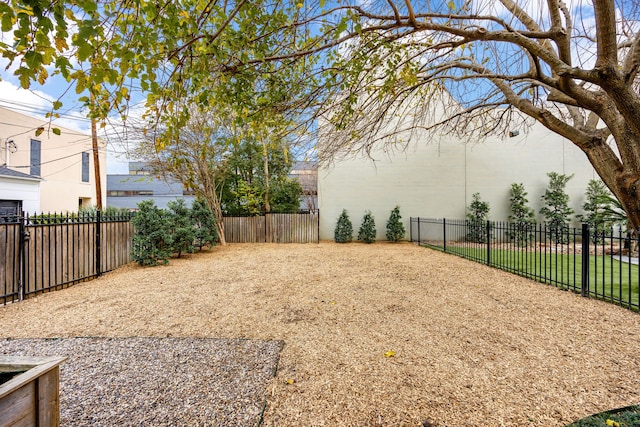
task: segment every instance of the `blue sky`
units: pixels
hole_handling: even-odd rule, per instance
[[[8,63],[4,58],[0,58],[0,106],[14,110],[27,115],[48,120],[45,115],[52,111],[53,101],[60,98],[64,105],[57,113],[61,116],[51,121],[53,127],[61,127],[86,134],[90,141],[90,121],[87,117],[86,111],[78,100],[81,95],[76,94],[74,87],[59,76],[50,77],[44,86],[35,82],[29,90],[21,89],[18,80],[13,74],[14,66],[7,69]],[[128,173],[127,160],[125,153],[125,142],[118,136],[122,133],[122,129],[118,127],[118,120],[114,120],[104,128],[98,130],[99,136],[103,141],[107,142],[107,174]],[[0,142],[2,142],[13,135],[0,135]],[[20,133],[20,128],[16,128],[16,133]],[[50,75],[53,74],[53,69],[49,69]],[[3,38],[8,37],[4,33]]]
[[[59,76],[55,76],[53,68],[48,71],[51,76],[44,85],[34,84],[30,90],[24,90],[19,87],[18,79],[13,75],[14,67],[7,68],[8,62],[0,57],[0,105],[30,115],[43,118],[45,114],[52,110],[52,102],[60,97],[64,105],[59,112],[61,117],[53,121],[53,125],[79,131],[90,135],[90,124],[83,107],[77,100],[80,96],[75,91],[66,81]],[[115,120],[100,131],[101,136],[107,143],[107,150],[108,156],[107,173],[127,173],[127,160],[124,156],[126,141],[118,137],[122,130],[117,126],[119,120]],[[582,46],[580,58],[575,58],[580,62],[588,66],[593,59],[592,46]],[[496,7],[494,2],[487,2],[483,0],[477,0],[478,4],[490,4],[491,13],[501,14],[500,7]],[[0,33],[0,40],[8,43],[12,43],[12,33]],[[530,13],[534,16],[541,12],[536,8],[537,1],[527,2],[531,9]],[[593,18],[589,14],[588,6],[581,16],[588,25]],[[569,2],[574,7],[578,6],[581,0],[574,0]],[[631,0],[618,0],[616,4],[625,5]],[[4,139],[11,135],[0,135],[0,143]],[[370,2],[364,0],[360,2],[365,6]],[[137,97],[143,98],[138,92]],[[441,4],[448,4],[442,0]]]

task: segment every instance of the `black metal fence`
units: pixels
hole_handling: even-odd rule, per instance
[[[40,215],[2,218],[0,225],[0,303],[4,304],[25,299],[39,293],[65,287],[100,276],[104,272],[110,271],[131,261],[131,244],[133,232],[130,214],[105,215],[99,211],[94,214]]]
[[[595,231],[585,224],[580,228],[565,227],[558,229],[547,224],[522,224],[488,221],[476,222],[465,220],[410,218],[410,238],[412,242],[440,250],[564,289],[579,293],[585,297],[592,297],[615,303],[635,311],[640,311],[638,252],[640,237],[633,237],[619,230]]]

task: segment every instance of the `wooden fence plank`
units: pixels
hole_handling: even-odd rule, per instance
[[[228,243],[257,243],[261,242],[274,243],[315,243],[319,241],[318,231],[319,213],[274,213],[260,216],[244,217],[224,217],[225,233],[225,238]]]
[[[99,273],[113,270],[132,261],[131,253],[134,228],[128,218],[112,220],[106,219],[100,222],[101,260],[101,272],[97,271],[96,248],[98,225],[95,218],[79,218],[67,217],[66,221],[47,223],[25,219],[23,224],[0,223],[0,305],[19,300],[20,258],[20,231],[22,226],[29,238],[24,241],[24,275],[22,285],[25,298],[46,291],[68,286],[96,277]],[[317,243],[319,239],[318,233],[319,213],[298,214],[272,214],[250,217],[225,217],[225,236],[228,243]]]

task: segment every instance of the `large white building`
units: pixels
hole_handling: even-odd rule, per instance
[[[493,138],[481,143],[460,140],[447,136],[431,140],[417,140],[408,150],[398,153],[386,153],[380,148],[372,153],[372,158],[357,156],[329,165],[320,165],[318,175],[318,185],[320,216],[320,239],[332,241],[336,222],[343,208],[347,210],[354,227],[354,239],[365,211],[370,210],[375,218],[378,240],[385,240],[386,223],[393,208],[399,204],[408,239],[409,217],[464,219],[473,194],[480,193],[481,199],[490,203],[490,220],[507,220],[510,213],[509,196],[511,183],[523,183],[528,194],[529,204],[537,213],[542,206],[541,197],[549,183],[548,172],[575,175],[569,182],[566,189],[570,197],[570,206],[578,213],[582,212],[585,191],[589,180],[598,178],[586,155],[570,142],[536,123],[528,132],[521,131],[516,137]],[[318,144],[322,148],[322,134]],[[542,222],[542,218],[538,213],[537,219]]]

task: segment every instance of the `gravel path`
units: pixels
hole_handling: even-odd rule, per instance
[[[240,426],[259,426],[266,398],[266,386],[275,373],[282,342],[235,339],[151,338],[64,338],[60,339],[0,339],[0,353],[15,356],[67,356],[67,360],[60,365],[60,390],[61,422],[62,426]]]
[[[562,426],[596,412],[640,403],[640,316],[626,309],[547,286],[472,262],[409,244],[344,244],[322,243],[302,245],[253,244],[233,245],[171,261],[169,266],[146,268],[130,265],[93,281],[0,308],[1,337],[22,338],[73,337],[157,337],[159,347],[169,349],[167,367],[179,366],[182,345],[170,348],[162,338],[246,339],[246,345],[267,341],[284,342],[276,376],[267,383],[263,426],[422,426],[428,419],[433,426]],[[180,416],[190,402],[171,400],[165,415]],[[162,398],[162,393],[148,393],[135,404],[144,407]],[[83,381],[99,384],[112,373],[94,376],[88,370]],[[146,410],[127,409],[132,424],[146,416]],[[266,357],[258,370],[270,375],[274,355]],[[250,412],[254,415],[265,392],[263,382]],[[116,341],[100,341],[104,360]],[[236,349],[229,351],[225,363],[243,354]],[[229,388],[249,387],[249,382],[229,383]],[[261,355],[238,364],[251,367]],[[155,367],[141,377],[158,378]],[[204,414],[206,404],[192,413]],[[117,412],[120,403],[106,406]],[[231,423],[252,426],[253,421]],[[225,395],[227,388],[211,393]],[[203,390],[201,384],[188,387]],[[192,425],[206,425],[204,419]]]

